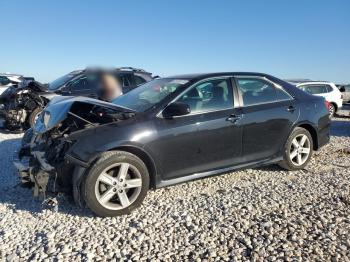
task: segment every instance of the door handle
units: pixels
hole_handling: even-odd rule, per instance
[[[288,106],[286,110],[289,112],[293,113],[296,109],[294,106]]]
[[[233,114],[229,116],[226,120],[227,121],[231,121],[229,122],[235,123],[242,118],[242,115],[235,115]]]

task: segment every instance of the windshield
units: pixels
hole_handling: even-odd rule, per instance
[[[48,88],[50,90],[56,90],[73,78],[78,75],[75,73],[77,72],[73,73],[73,72],[60,77],[57,79],[49,83]]]
[[[115,99],[112,103],[124,107],[129,108],[137,112],[143,112],[157,104],[184,85],[189,82],[188,80],[182,79],[166,78],[161,79],[156,79],[147,83],[146,83]]]

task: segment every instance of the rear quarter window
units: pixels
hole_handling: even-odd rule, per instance
[[[328,88],[328,87],[331,88],[330,86],[326,85],[304,85],[299,87],[300,89],[310,94],[322,94],[330,92]]]

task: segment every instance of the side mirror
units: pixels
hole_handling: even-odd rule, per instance
[[[185,103],[179,102],[174,102],[166,107],[163,111],[162,114],[164,118],[172,118],[176,116],[181,116],[189,114],[191,111],[189,105]]]
[[[342,86],[339,88],[340,92],[345,92],[345,88],[346,87]]]

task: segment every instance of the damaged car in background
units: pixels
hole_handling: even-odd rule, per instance
[[[152,74],[143,70],[130,67],[121,67],[112,69],[90,68],[73,71],[45,85],[38,82],[32,82],[25,86],[18,88],[11,88],[7,90],[0,96],[1,112],[5,119],[4,127],[10,131],[23,131],[34,126],[34,124],[39,115],[52,98],[58,95],[65,96],[82,96],[98,98],[99,93],[100,78],[102,74],[107,73],[115,77],[121,83],[123,90],[123,94],[140,85],[153,79]]]
[[[36,122],[30,143],[21,148],[18,159],[14,163],[23,182],[33,187],[35,195],[46,195],[47,191],[62,192],[71,192],[76,203],[81,206],[86,206],[99,216],[115,216],[129,213],[141,204],[148,190],[224,173],[234,170],[276,163],[288,170],[299,170],[306,166],[313,153],[329,141],[330,120],[324,98],[310,95],[287,83],[270,75],[255,73],[213,73],[188,75],[155,79],[134,89],[110,103],[88,98],[57,98],[50,102]]]
[[[1,94],[0,98],[1,114],[4,119],[4,126],[6,130],[13,131],[21,131],[25,130],[34,125],[34,123],[42,109],[48,102],[52,96],[52,95],[47,92],[47,87],[36,81],[32,81],[25,85],[18,87],[11,87]]]

